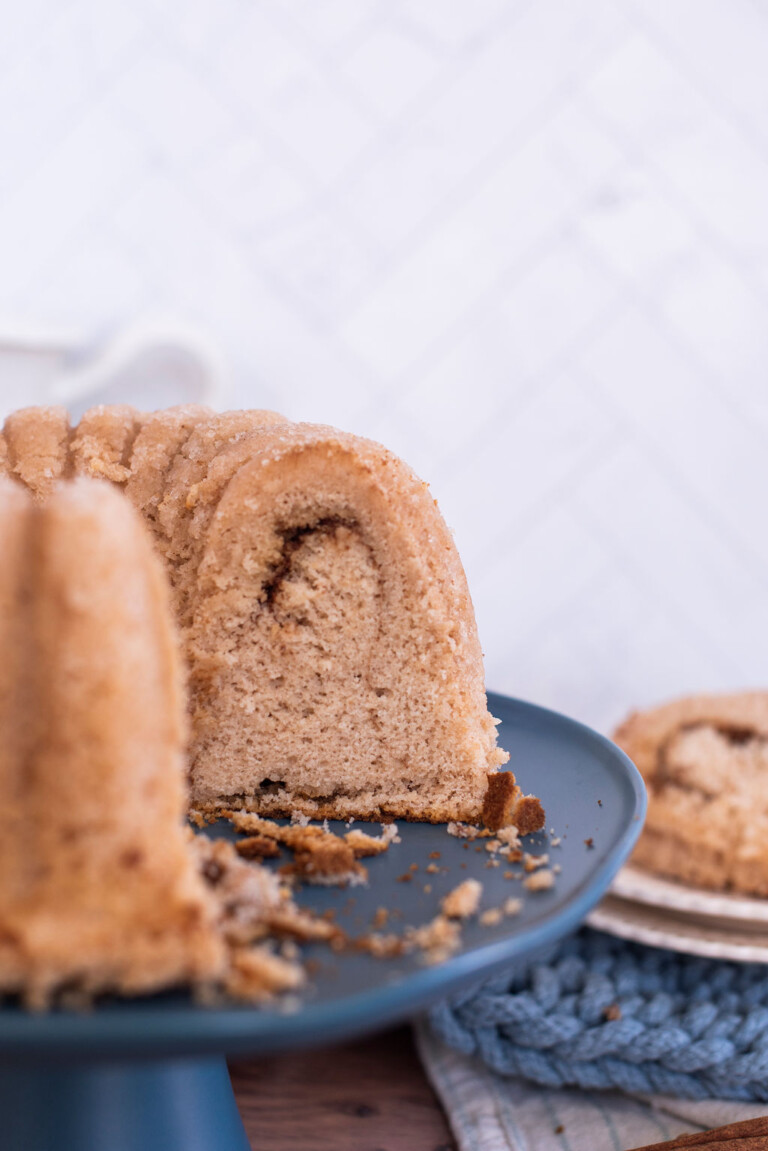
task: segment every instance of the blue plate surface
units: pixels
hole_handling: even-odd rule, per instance
[[[370,885],[351,889],[303,888],[297,902],[318,912],[335,907],[337,923],[353,936],[370,931],[377,907],[391,911],[387,932],[427,923],[439,910],[440,899],[464,878],[475,877],[483,883],[482,909],[500,906],[509,895],[523,898],[522,913],[485,928],[475,919],[465,924],[460,952],[439,965],[426,967],[417,953],[384,960],[354,951],[337,954],[322,944],[304,948],[305,957],[315,960],[310,985],[297,1011],[240,1006],[205,1008],[181,993],[124,1001],[104,1001],[87,1014],[64,1011],[35,1015],[9,1005],[0,1010],[0,1058],[164,1056],[180,1054],[267,1052],[336,1040],[406,1018],[434,1001],[525,956],[574,929],[599,900],[637,839],[645,812],[645,790],[637,769],[615,745],[581,724],[546,709],[496,695],[488,695],[491,712],[501,719],[500,742],[510,753],[510,766],[524,790],[540,796],[547,811],[547,825],[562,841],[552,849],[544,832],[528,837],[523,846],[534,854],[549,851],[551,862],[562,866],[553,890],[533,894],[518,881],[503,877],[509,866],[489,867],[483,840],[469,844],[447,835],[444,825],[399,823],[401,841],[380,857],[367,860]],[[208,833],[229,836],[229,826],[215,825]],[[414,863],[419,867],[408,882],[401,879]],[[440,866],[437,874],[425,872],[430,861]]]

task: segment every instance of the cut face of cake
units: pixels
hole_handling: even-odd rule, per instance
[[[122,409],[99,408],[87,414],[67,442],[71,444],[60,474],[85,473],[105,477],[124,490],[148,524],[167,572],[189,672],[191,699],[191,790],[193,803],[210,808],[238,806],[263,813],[339,817],[480,821],[488,790],[488,779],[508,757],[497,745],[495,725],[487,710],[481,654],[471,600],[455,544],[428,489],[403,462],[377,444],[326,427],[291,423],[270,412],[208,413],[202,408],[173,409],[148,416]],[[526,831],[541,827],[544,813],[510,788],[485,809],[512,819],[525,811]],[[6,471],[24,479],[23,460],[6,444]]]
[[[192,802],[247,806],[282,815],[297,810],[313,816],[378,818],[384,816],[439,820],[479,817],[490,773],[504,760],[485,701],[481,656],[466,581],[451,537],[427,489],[402,462],[376,445],[320,426],[285,425],[263,430],[219,456],[195,491],[186,561],[176,569],[176,590],[186,611],[185,636],[190,665],[194,731],[191,780]]]
[[[186,803],[184,747],[184,700],[165,579],[146,532],[127,501],[106,485],[83,480],[51,489],[45,504],[36,504],[18,485],[0,481],[0,650],[0,785],[3,797],[3,826],[0,838],[0,989],[21,990],[35,1003],[66,983],[93,992],[107,989],[134,992],[218,975],[224,963],[223,946],[215,925],[215,909],[200,878],[182,821]]]
[[[649,789],[648,819],[632,858],[634,863],[654,872],[710,889],[730,889],[759,896],[768,896],[768,692],[747,692],[733,695],[695,696],[630,716],[615,732],[614,740],[634,759]]]

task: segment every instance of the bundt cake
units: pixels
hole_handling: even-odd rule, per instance
[[[69,431],[64,411],[27,409],[6,422],[0,465],[44,499],[53,477],[95,475],[122,487],[149,526],[168,573],[190,675],[192,802],[210,808],[238,806],[264,813],[342,817],[480,821],[489,776],[508,758],[497,746],[495,724],[487,710],[481,654],[471,601],[455,544],[428,489],[403,462],[379,445],[326,427],[291,423],[270,412],[214,413],[192,406],[146,415],[124,407],[95,408]],[[543,825],[543,812],[536,806],[534,825]]]
[[[50,481],[64,470],[59,452],[62,425],[45,413],[37,429],[27,414],[9,422],[5,430],[16,472],[47,499],[38,504],[18,485],[0,479],[0,732],[0,787],[3,797],[3,824],[0,836],[0,990],[23,990],[32,1001],[44,1002],[53,990],[67,984],[92,992],[108,989],[132,993],[222,974],[226,957],[216,922],[216,908],[201,879],[185,826],[184,699],[165,579],[146,532],[130,505],[107,485],[85,480],[52,488]],[[31,446],[31,455],[21,459],[21,443]]]
[[[614,732],[614,739],[636,763],[647,785],[649,802],[647,820],[631,862],[656,873],[709,889],[728,889],[764,897],[768,895],[768,691],[717,696],[703,695],[678,700],[654,709],[633,714]]]

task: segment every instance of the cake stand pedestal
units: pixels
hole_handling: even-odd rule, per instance
[[[0,1068],[0,1145],[4,1151],[251,1151],[235,1101],[224,1057],[208,1057],[194,1059],[39,1063]]]

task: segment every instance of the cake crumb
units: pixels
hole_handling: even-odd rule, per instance
[[[505,902],[503,906],[504,914],[508,916],[513,916],[518,914],[521,912],[523,904],[521,900],[517,898],[510,897],[505,900]]]
[[[416,947],[424,951],[424,961],[428,964],[435,964],[443,961],[456,951],[460,945],[461,935],[459,924],[441,914],[427,924],[419,928],[410,928],[406,931],[405,942],[408,947]]]
[[[406,949],[403,939],[395,934],[383,934],[374,932],[359,938],[355,941],[355,949],[366,951],[375,958],[391,958],[401,955]]]
[[[489,773],[487,777],[487,788],[482,811],[482,823],[496,834],[501,828],[513,824],[522,836],[542,829],[545,824],[545,812],[538,797],[523,794],[512,772],[501,772]]]
[[[523,881],[523,885],[531,892],[538,892],[547,890],[553,887],[555,880],[554,874],[550,870],[545,869],[538,870],[527,876]]]
[[[270,837],[259,835],[253,835],[240,840],[235,843],[235,849],[240,856],[250,859],[273,858],[280,856],[280,849],[276,841]]]
[[[432,851],[429,855],[429,860],[435,860],[441,858],[441,851]]]
[[[550,842],[550,846],[553,848],[559,847],[561,844],[561,838],[553,835],[551,835]]]
[[[490,836],[491,832],[485,828],[482,828],[469,824],[453,821],[447,824],[447,833],[456,838],[472,840],[478,838],[485,838]]]
[[[430,884],[425,884],[423,888],[424,893],[429,895],[432,891],[432,885]]]
[[[482,821],[493,833],[512,822],[512,814],[515,803],[520,794],[520,789],[516,785],[516,780],[512,771],[489,773],[487,777],[487,787],[482,810]]]
[[[290,902],[288,902],[281,907],[269,910],[264,916],[264,923],[268,930],[279,938],[287,938],[304,942],[327,941],[340,933],[340,929],[326,918],[318,917],[298,907]]]
[[[382,825],[382,834],[377,837],[369,835],[358,829],[353,830],[347,833],[344,838],[346,843],[352,848],[356,858],[379,855],[386,851],[391,843],[400,841],[397,825],[393,823],[386,825]]]
[[[505,844],[510,848],[515,848],[519,846],[520,842],[520,836],[517,828],[512,825],[507,826],[499,829],[497,833],[497,837],[501,842]]]
[[[451,919],[463,919],[475,914],[478,908],[483,889],[483,885],[475,879],[467,879],[456,887],[442,900],[441,907],[444,915]]]
[[[439,873],[440,869],[438,865],[434,863],[431,863],[426,866],[425,870],[427,873],[434,874]]]
[[[589,849],[594,848],[594,841],[592,837],[587,837],[584,841],[585,846]]]
[[[503,920],[503,911],[499,908],[490,908],[483,912],[479,917],[480,924],[484,926],[496,926]]]
[[[235,950],[231,956],[230,969],[224,981],[225,991],[236,998],[254,1002],[269,1000],[273,995],[302,987],[305,981],[304,969],[298,964],[280,957],[262,945],[252,948]]]
[[[523,865],[524,871],[529,873],[547,865],[549,862],[549,856],[545,854],[537,856],[528,853],[524,853],[523,858]]]
[[[376,911],[373,918],[373,923],[374,927],[379,928],[384,927],[387,923],[389,919],[389,910],[381,905]]]
[[[367,882],[368,872],[355,858],[350,846],[331,834],[309,838],[299,848],[295,849],[294,861],[284,873],[293,875],[311,884],[330,886],[352,886]]]
[[[329,831],[327,819],[320,828],[301,821],[283,828],[272,820],[264,819],[252,813],[225,810],[221,814],[230,820],[237,830],[254,835],[265,836],[286,845],[294,852],[294,862],[281,870],[283,875],[313,884],[342,886],[359,884],[367,882],[368,874],[366,869],[356,861],[352,847],[343,839]]]

